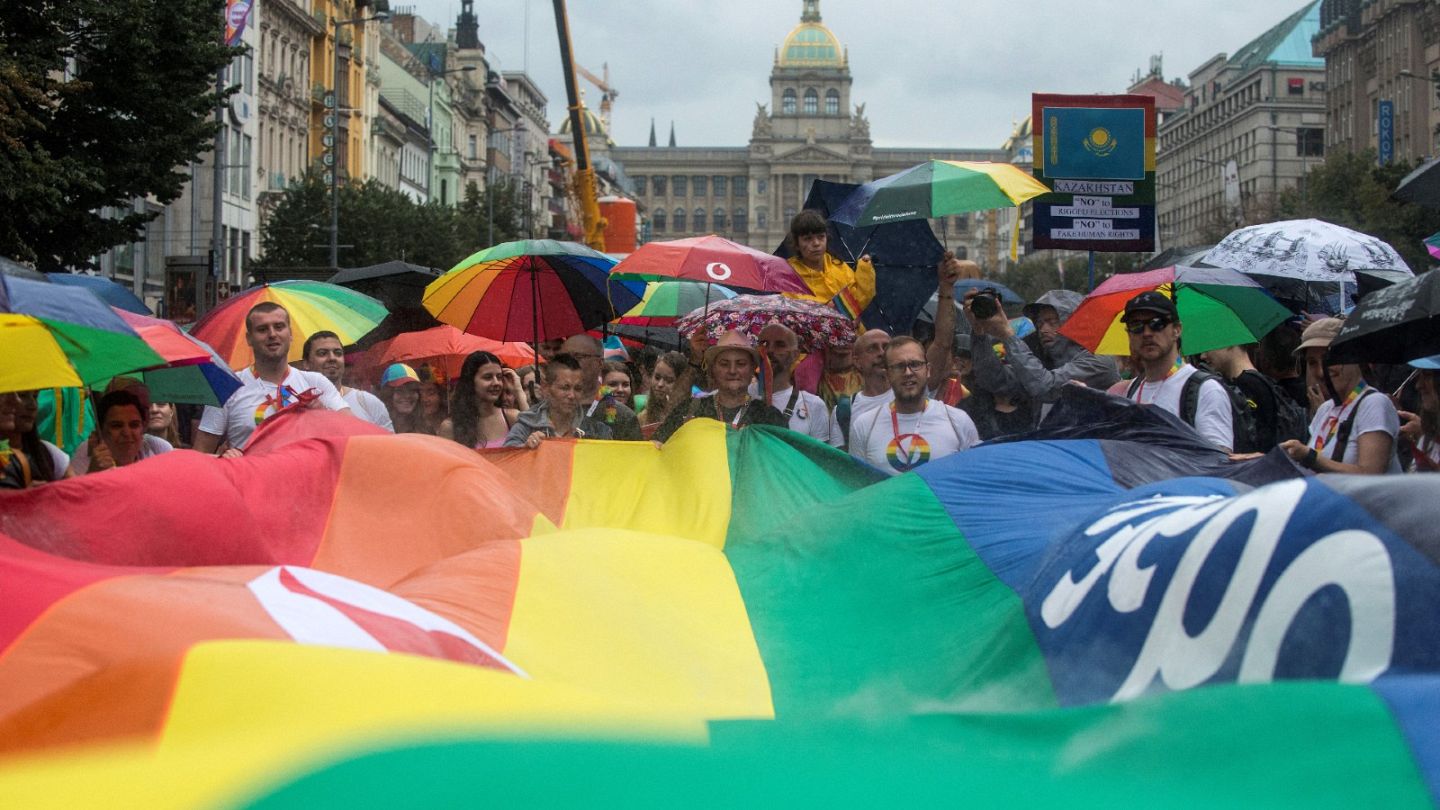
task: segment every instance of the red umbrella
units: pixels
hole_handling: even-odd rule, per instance
[[[809,295],[811,290],[785,259],[712,235],[674,240],[646,243],[611,270],[611,278],[650,281],[676,279],[705,283],[723,284],[729,287],[770,292],[788,292]]]
[[[449,325],[443,325],[426,330],[403,333],[375,345],[364,354],[362,365],[382,368],[392,363],[402,362],[414,365],[419,362],[427,362],[431,365],[443,368],[448,379],[456,379],[466,357],[475,351],[485,351],[495,355],[509,367],[516,368],[533,363],[535,356],[532,348],[524,343],[502,342],[465,333]]]

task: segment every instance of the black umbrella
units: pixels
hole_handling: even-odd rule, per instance
[[[1440,273],[1431,271],[1375,291],[1364,297],[1347,318],[1330,351],[1331,359],[1340,362],[1365,362],[1397,364],[1420,358],[1440,354]]]
[[[1392,198],[1429,207],[1440,208],[1440,157],[1424,163],[1405,177],[1391,194]]]
[[[883,329],[892,334],[909,334],[916,317],[928,298],[937,291],[936,267],[945,250],[925,220],[914,220],[891,223],[876,227],[856,228],[830,220],[829,224],[829,250],[852,264],[860,256],[868,252],[876,269],[877,292],[874,300],[860,316],[867,327]],[[829,220],[831,212],[837,209],[858,185],[817,180],[812,183],[804,208],[817,210]],[[791,253],[783,243],[774,253],[787,259]]]
[[[443,273],[438,270],[401,261],[389,261],[384,263],[362,267],[343,269],[326,280],[331,283],[347,287],[377,298],[390,310],[409,307],[420,308],[425,287]]]

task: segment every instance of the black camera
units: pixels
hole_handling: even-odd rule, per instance
[[[1000,293],[995,287],[987,287],[979,291],[970,301],[970,309],[976,318],[983,320],[993,317],[1000,311]]]

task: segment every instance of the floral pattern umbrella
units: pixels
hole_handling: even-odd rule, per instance
[[[692,312],[677,321],[680,334],[687,339],[702,329],[707,341],[714,344],[726,331],[742,331],[757,337],[766,324],[776,320],[798,334],[800,351],[810,353],[832,346],[849,345],[857,338],[854,320],[827,305],[775,295],[740,295],[728,300],[718,302]]]

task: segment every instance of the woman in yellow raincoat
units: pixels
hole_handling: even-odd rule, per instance
[[[786,240],[793,256],[787,260],[812,291],[810,295],[785,293],[791,297],[828,304],[832,303],[841,311],[858,320],[860,312],[873,300],[876,290],[875,270],[868,254],[860,257],[854,269],[828,252],[828,232],[826,220],[816,211],[807,209],[802,211],[793,218]]]

